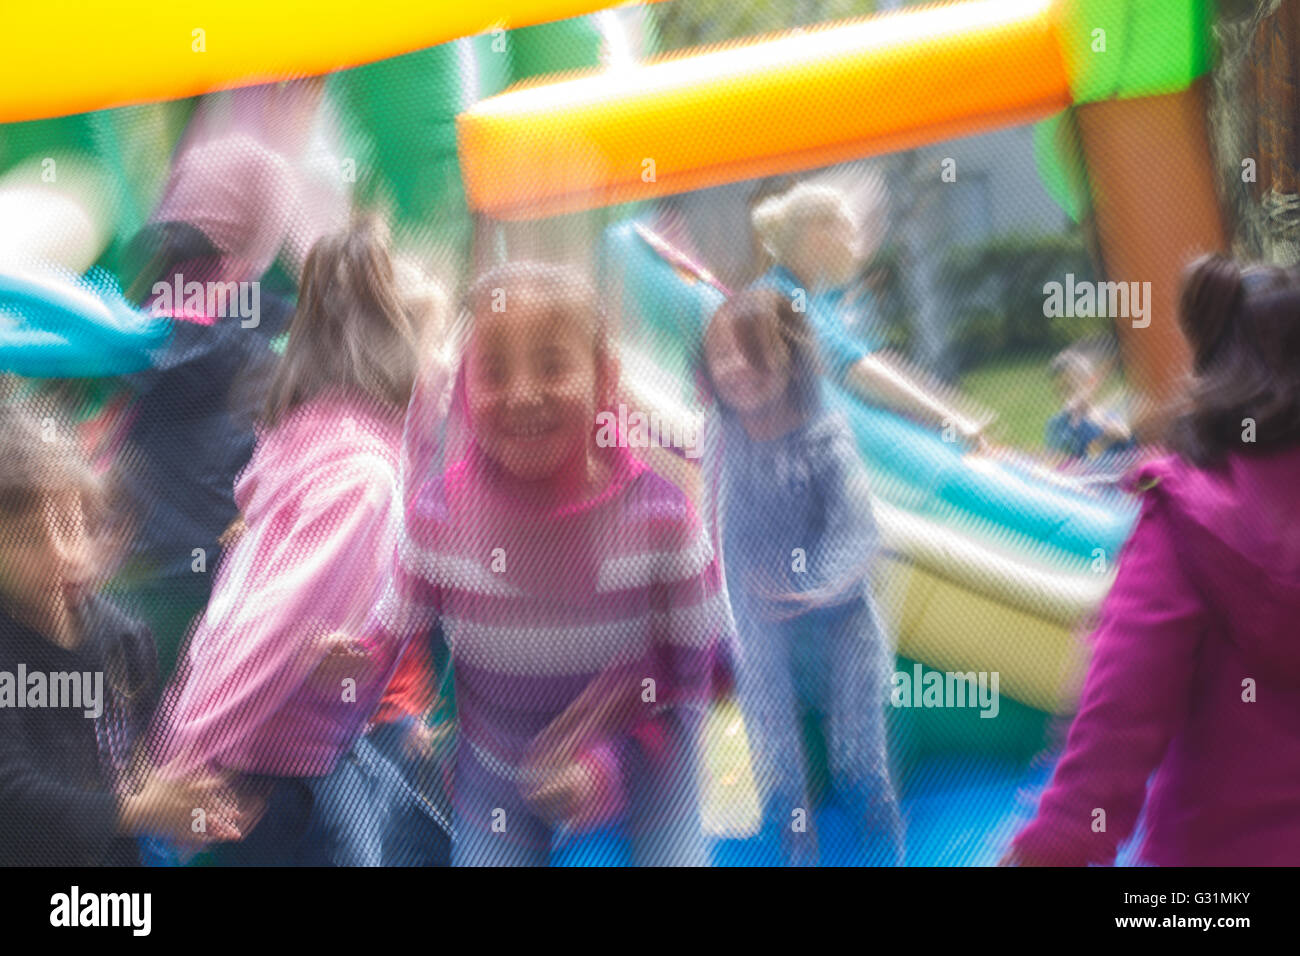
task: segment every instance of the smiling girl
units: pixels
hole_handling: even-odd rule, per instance
[[[702,711],[707,701],[711,643],[728,618],[716,563],[701,523],[682,493],[617,444],[596,443],[597,414],[610,408],[619,375],[607,324],[590,284],[568,268],[534,263],[510,263],[492,270],[472,286],[466,300],[468,335],[435,465],[412,502],[383,628],[369,643],[391,649],[436,619],[450,647],[460,738],[454,772],[455,865],[547,865],[565,829],[603,815],[617,790],[627,790],[627,836],[636,863],[697,864],[705,861],[698,816],[695,772]],[[429,422],[408,422],[408,430],[429,429]],[[414,620],[392,609],[422,610]]]

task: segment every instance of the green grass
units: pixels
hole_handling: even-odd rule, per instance
[[[1045,424],[1058,409],[1058,399],[1047,369],[1053,354],[1041,354],[999,358],[967,372],[960,380],[960,388],[973,399],[996,413],[998,417],[989,430],[990,438],[1025,449],[1042,449]]]
[[[1038,354],[1025,354],[995,359],[966,373],[959,381],[960,389],[981,404],[997,413],[997,418],[988,431],[992,440],[1028,450],[1042,450],[1046,423],[1060,409],[1060,402],[1048,371],[1054,352]],[[1109,376],[1097,394],[1104,399],[1123,386],[1122,376],[1116,371]]]

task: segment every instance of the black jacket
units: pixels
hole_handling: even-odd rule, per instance
[[[165,578],[192,576],[193,548],[204,548],[210,569],[219,553],[218,537],[237,516],[233,487],[256,445],[255,422],[261,413],[279,358],[270,348],[271,337],[284,326],[291,309],[285,300],[270,295],[263,299],[261,324],[255,329],[243,329],[238,318],[221,319],[211,326],[176,320],[170,341],[151,368],[127,378],[137,395],[126,453],[134,458],[123,474],[137,520],[136,552],[148,568]]]
[[[77,649],[67,651],[0,610],[0,672],[7,672],[16,682],[20,663],[30,673],[103,672],[103,719],[87,717],[83,708],[0,706],[0,865],[139,865],[136,841],[117,835],[118,806],[99,738],[111,736],[127,747],[148,719],[155,699],[156,655],[149,630],[102,598],[93,596],[80,610],[85,638]],[[118,715],[117,732],[110,729],[113,714]]]

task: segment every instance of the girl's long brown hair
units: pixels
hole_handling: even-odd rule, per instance
[[[387,230],[379,219],[366,216],[341,232],[321,238],[312,248],[305,263],[297,308],[290,326],[288,344],[270,391],[265,416],[266,425],[273,426],[299,406],[329,388],[357,391],[388,407],[405,408],[418,370],[419,327],[402,300],[396,281]]]

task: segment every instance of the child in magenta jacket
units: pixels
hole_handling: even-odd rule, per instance
[[[1195,375],[1188,410],[1174,431],[1177,455],[1146,464],[1134,477],[1143,505],[1095,634],[1091,667],[1064,755],[1033,822],[1019,833],[1004,862],[1034,865],[1110,864],[1146,804],[1148,834],[1140,857],[1156,865],[1293,865],[1300,857],[1300,646],[1295,637],[1300,611],[1300,329],[1300,288],[1279,269],[1242,269],[1226,257],[1202,258],[1186,274],[1180,317],[1193,350]]]

